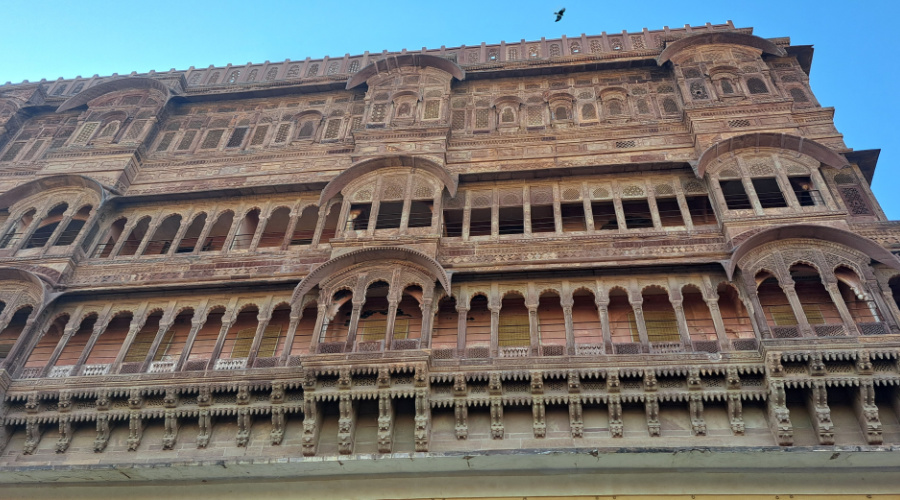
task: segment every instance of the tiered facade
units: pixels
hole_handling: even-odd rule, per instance
[[[479,458],[481,471],[556,472],[568,479],[557,485],[498,483],[507,492],[578,494],[592,483],[572,470],[642,468],[644,473],[711,467],[735,473],[752,461],[762,470],[730,485],[749,485],[772,469],[802,462],[823,485],[865,468],[878,494],[900,446],[900,259],[900,226],[886,219],[869,188],[879,152],[850,150],[808,85],[813,49],[782,39],[762,39],[729,24],[476,46],[22,84],[0,86],[0,479],[16,492],[35,481],[88,482],[227,480],[239,472],[261,486],[267,479],[395,478],[406,486],[382,497],[428,496],[429,481]],[[458,495],[484,494],[476,479]],[[700,448],[712,453],[712,462],[687,452]]]

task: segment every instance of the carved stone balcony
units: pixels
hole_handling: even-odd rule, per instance
[[[247,358],[235,358],[233,359],[217,359],[214,368],[216,370],[236,370],[245,369],[247,366]]]
[[[111,364],[93,364],[91,365],[85,365],[82,367],[81,374],[83,376],[102,375],[106,375],[109,371]]]

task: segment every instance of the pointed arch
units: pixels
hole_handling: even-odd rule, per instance
[[[391,55],[366,66],[353,75],[347,83],[346,89],[352,89],[364,83],[370,78],[380,73],[389,72],[398,68],[408,66],[427,68],[432,67],[443,71],[460,81],[465,80],[465,71],[455,63],[446,58],[425,54],[403,54],[399,55]]]
[[[801,137],[780,133],[751,133],[732,137],[713,144],[702,153],[695,168],[696,174],[699,178],[703,178],[708,168],[717,158],[734,153],[739,150],[748,149],[770,148],[793,151],[813,158],[821,163],[836,169],[841,169],[850,165],[845,158],[828,147],[815,141]]]
[[[172,95],[171,90],[159,81],[151,78],[139,77],[127,77],[102,83],[89,88],[73,96],[61,104],[56,111],[58,113],[74,109],[86,104],[96,98],[108,93],[129,89],[143,89],[156,90],[162,93],[166,103]]]

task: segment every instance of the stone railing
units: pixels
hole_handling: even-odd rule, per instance
[[[147,373],[165,373],[174,371],[176,365],[176,361],[155,361],[150,364],[150,366]]]
[[[857,323],[857,326],[862,335],[881,335],[888,334],[891,332],[884,323],[878,322],[867,322],[865,323]]]
[[[643,350],[641,343],[633,342],[628,343],[613,343],[614,354],[642,354]]]
[[[660,354],[679,353],[684,351],[684,345],[680,342],[650,342],[650,352],[656,354]]]
[[[91,365],[84,365],[81,371],[81,375],[85,376],[100,375],[105,375],[109,372],[110,364],[93,364]]]
[[[702,341],[695,341],[692,343],[693,349],[696,352],[718,353],[721,349],[718,340],[704,340]]]
[[[499,356],[502,358],[511,358],[528,357],[530,352],[530,347],[524,346],[518,346],[514,347],[501,347],[499,351]]]
[[[824,324],[820,325],[812,325],[813,330],[818,337],[830,337],[845,336],[846,334],[843,324]]]
[[[603,344],[576,344],[576,355],[585,356],[596,356],[605,355],[605,348]]]
[[[51,369],[48,375],[48,378],[64,378],[70,376],[71,373],[75,365],[66,365],[64,366],[56,366]]]
[[[234,370],[245,369],[247,365],[247,358],[235,358],[233,359],[217,359],[214,368],[216,370]]]

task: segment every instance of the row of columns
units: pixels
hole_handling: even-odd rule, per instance
[[[618,232],[627,231],[626,216],[622,201],[639,200],[646,200],[649,206],[654,230],[664,230],[659,213],[651,180],[645,185],[640,186],[646,194],[642,197],[624,198],[617,194],[610,200],[594,200],[600,202],[613,202],[618,226]],[[592,194],[588,183],[582,183],[580,187],[581,193],[581,201],[585,216],[586,232],[591,233],[599,231],[595,226],[592,205]],[[531,186],[522,186],[524,236],[529,236],[533,235],[532,219]],[[562,206],[563,202],[560,192],[560,185],[556,184],[552,186],[553,192],[553,199],[552,203],[554,219],[554,229],[553,234],[559,235],[563,234]],[[675,182],[674,191],[674,196],[677,201],[683,221],[684,227],[689,231],[695,229],[685,194],[679,185]],[[499,190],[494,190],[491,207],[491,239],[497,239],[500,235],[499,209],[503,207],[499,199]],[[469,240],[470,236],[471,210],[476,207],[472,207],[473,191],[467,191],[464,205],[462,235],[462,240]]]
[[[408,174],[406,180],[401,218],[399,229],[400,234],[407,234],[409,229],[409,218],[412,202],[416,201],[413,194],[415,178],[415,174]],[[350,216],[351,200],[345,199],[342,205],[338,224],[337,237],[342,238],[356,234],[356,231],[348,227],[351,221]],[[377,227],[377,221],[381,203],[392,200],[379,200],[377,196],[373,196],[368,223],[365,232],[365,237],[372,238]],[[432,200],[432,216],[430,228],[439,228],[441,220],[443,193],[443,189],[434,189],[434,194]],[[374,179],[375,183],[373,193],[381,193],[383,184],[384,176],[378,176]]]
[[[679,337],[685,350],[691,351],[693,347],[683,305],[683,298],[680,290],[670,287],[668,299],[674,311]],[[560,303],[563,310],[566,342],[566,354],[571,355],[576,354],[576,344],[573,315],[574,299],[571,291],[560,296]],[[709,310],[719,344],[724,350],[730,346],[721,312],[718,306],[718,295],[713,292],[704,294],[703,298]],[[650,342],[643,311],[643,296],[639,293],[628,293],[629,303],[634,314],[640,342],[643,352],[650,352]],[[608,296],[604,297],[595,296],[595,304],[600,322],[605,352],[609,354],[614,353],[609,313],[610,300]],[[531,352],[537,354],[541,352],[542,343],[539,332],[538,304],[535,298],[530,298],[525,304],[528,311]],[[502,299],[498,302],[489,300],[488,306],[491,316],[490,324],[491,332],[491,340],[490,344],[491,356],[495,357],[499,355],[499,321],[502,304]],[[457,348],[459,352],[465,352],[467,339],[467,320],[471,305],[462,302],[457,304],[458,326]],[[536,297],[534,293],[529,293],[529,297]],[[500,295],[495,293],[491,295],[496,297]]]
[[[774,175],[784,198],[791,210],[801,212],[803,208],[797,198],[785,169],[781,168],[773,168]],[[834,210],[838,207],[818,169],[809,169],[810,177],[826,208]],[[750,176],[744,175],[739,179],[750,202],[755,215],[764,216],[765,212],[754,187]],[[718,206],[728,208],[719,182],[710,182],[710,187],[717,201]]]
[[[81,195],[68,207],[54,231],[42,247],[39,255],[44,256],[50,249],[54,247],[64,231],[81,208],[89,204],[85,199],[87,195]],[[40,227],[41,223],[53,208],[61,204],[56,200],[50,198],[44,205],[40,212],[37,212],[20,239],[10,247],[9,251],[12,255],[22,249]],[[79,247],[86,233],[86,229],[92,226],[97,220],[100,210],[92,206],[91,212],[80,232],[69,247],[74,248]],[[0,234],[5,235],[16,230],[15,226],[21,221],[22,215],[14,219],[10,218],[0,231]]]
[[[152,237],[167,217],[172,214],[159,210],[151,216],[152,221],[133,256],[139,256],[143,254]],[[176,253],[180,243],[194,220],[194,215],[198,211],[191,209],[182,218],[180,226],[166,255],[171,257]],[[113,258],[127,258],[132,256],[120,256],[121,249],[134,229],[145,217],[139,217],[128,222],[122,230],[121,234],[109,255]],[[307,206],[297,206],[291,212],[289,222],[279,249],[285,250],[290,246],[290,242],[303,211]],[[218,213],[216,218],[207,216],[204,226],[191,253],[195,255],[200,253],[213,227],[220,217],[230,210],[225,210]],[[272,209],[278,207],[269,207],[269,211],[260,217],[248,250],[254,253],[257,249],[268,222]],[[235,217],[223,243],[222,252],[229,253],[246,215],[242,217]],[[316,227],[311,247],[317,247],[321,239],[322,234],[325,229],[325,220],[328,212],[327,207],[319,207]],[[218,207],[214,207],[208,213],[216,213]],[[108,234],[100,241],[108,238]]]

